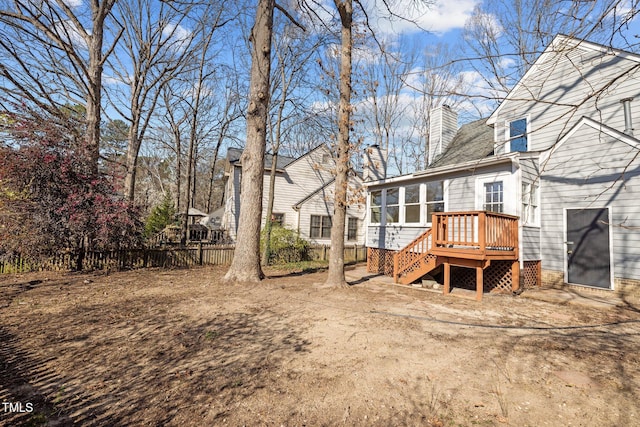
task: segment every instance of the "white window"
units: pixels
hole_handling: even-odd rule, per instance
[[[370,222],[373,224],[379,224],[381,221],[382,194],[381,189],[375,191],[371,191],[370,196]]]
[[[483,210],[488,211],[499,213],[504,213],[504,193],[503,189],[504,187],[502,181],[497,181],[495,182],[490,182],[484,183],[484,197]]]
[[[432,213],[437,212],[444,212],[444,181],[436,181],[434,182],[430,182],[426,184],[426,197],[427,217],[426,221],[431,222],[432,217]]]
[[[526,118],[522,118],[514,121],[509,122],[508,129],[509,152],[524,152],[528,151],[528,147],[527,128],[528,124]]]
[[[386,223],[399,223],[399,211],[400,205],[399,188],[390,188],[386,190]]]
[[[539,225],[539,200],[538,202],[539,194],[539,187],[535,184],[523,184],[522,189],[522,218],[523,223],[533,225]]]
[[[419,183],[414,185],[410,185],[405,187],[404,192],[404,210],[405,214],[404,223],[420,223],[420,187]]]

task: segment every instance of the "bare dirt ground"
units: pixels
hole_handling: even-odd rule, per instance
[[[304,274],[268,271],[270,277],[261,284],[221,285],[222,267],[185,270],[151,270],[89,275],[42,273],[0,277],[0,417],[0,425],[110,425],[192,426],[231,425],[318,426],[322,425],[533,426],[640,426],[640,312],[632,307],[607,309],[555,304],[510,296],[486,296],[482,303],[359,280],[348,289],[328,289],[322,286],[327,272]]]

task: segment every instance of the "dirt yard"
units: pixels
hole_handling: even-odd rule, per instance
[[[328,289],[322,286],[327,272],[297,273],[269,271],[269,278],[259,285],[224,286],[219,282],[225,271],[219,267],[187,270],[151,270],[89,275],[43,273],[0,277],[0,425],[103,426],[147,425],[158,426],[266,425],[281,426],[362,425],[493,426],[640,426],[640,312],[632,307],[608,309],[546,303],[518,296],[486,296],[482,303],[459,298],[360,280],[347,289]]]

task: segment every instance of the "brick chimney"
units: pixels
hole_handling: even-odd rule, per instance
[[[447,148],[449,144],[453,139],[458,129],[457,119],[459,115],[447,105],[444,104],[431,110],[430,115],[429,138],[429,149],[427,161],[428,165],[432,163],[436,157],[443,153]]]

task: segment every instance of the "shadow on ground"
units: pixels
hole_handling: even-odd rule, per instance
[[[11,325],[0,325],[0,401],[32,403],[33,413],[0,413],[0,425],[124,425],[143,424],[151,420],[157,425],[178,425],[193,419],[207,419],[215,421],[257,391],[271,386],[270,371],[279,368],[286,358],[307,350],[309,343],[300,337],[301,327],[267,310],[246,310],[200,317],[201,321],[193,324],[186,315],[172,311],[172,302],[168,297],[121,298],[118,304],[76,304],[56,314],[46,313],[46,322],[37,311],[26,312],[19,325],[14,314]],[[14,300],[20,293],[14,290],[11,295]],[[23,348],[36,349],[28,353]]]

